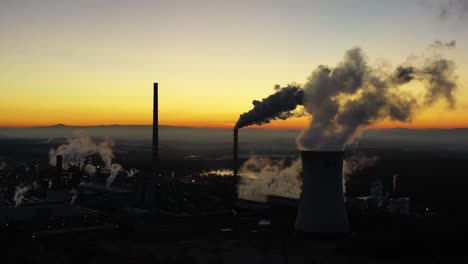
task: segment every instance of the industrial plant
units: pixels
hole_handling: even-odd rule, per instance
[[[196,173],[178,174],[176,169],[162,168],[159,137],[158,106],[158,82],[153,87],[154,94],[151,157],[151,169],[146,171],[137,168],[127,169],[122,165],[113,162],[107,148],[114,144],[106,142],[92,145],[90,155],[75,156],[66,151],[77,151],[66,146],[49,152],[50,165],[4,163],[0,170],[0,226],[4,243],[25,243],[30,247],[35,248],[35,241],[53,241],[58,237],[65,240],[78,239],[79,243],[89,240],[110,243],[112,239],[142,239],[160,244],[147,247],[163,247],[164,243],[187,243],[185,241],[217,241],[226,253],[218,253],[217,261],[235,262],[243,257],[226,261],[230,253],[242,247],[228,243],[257,241],[257,245],[249,245],[248,252],[265,261],[273,257],[278,258],[271,263],[300,263],[315,258],[317,254],[336,254],[340,256],[359,254],[363,248],[372,248],[375,254],[387,255],[389,248],[400,250],[407,247],[414,237],[427,236],[432,226],[441,225],[438,213],[399,191],[399,175],[394,175],[389,186],[381,178],[366,187],[369,195],[349,196],[344,189],[345,162],[350,151],[303,150],[288,158],[301,164],[299,189],[300,196],[265,193],[265,199],[261,201],[242,196],[239,190],[246,180],[242,164],[247,160],[239,155],[240,141],[239,125],[233,129],[232,156],[229,160],[230,167],[221,175],[220,171],[200,171]],[[174,255],[162,257],[161,261],[183,261],[178,263],[202,263],[206,261],[195,252],[188,259],[174,260]],[[325,247],[323,253],[300,256],[300,252]],[[384,230],[379,229],[378,225],[385,225]],[[392,237],[386,243],[383,237]],[[197,247],[194,242],[187,247]],[[190,160],[199,161],[190,156]]]

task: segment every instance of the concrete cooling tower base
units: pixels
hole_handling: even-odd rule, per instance
[[[304,235],[308,234],[313,235],[325,236],[330,235],[342,235],[349,232],[349,226],[347,213],[345,208],[342,183],[343,155],[343,151],[301,151],[303,167],[303,182],[301,198],[295,227],[298,233]]]

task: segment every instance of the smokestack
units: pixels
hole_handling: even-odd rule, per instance
[[[303,170],[303,182],[302,191],[295,228],[299,233],[321,235],[337,235],[349,233],[349,224],[344,202],[342,180],[343,158],[344,153],[341,151],[301,151]]]
[[[233,135],[233,173],[234,177],[237,177],[238,175],[238,129],[234,129],[233,132],[234,132]]]
[[[235,201],[237,198],[237,189],[238,169],[238,130],[236,127],[233,131],[233,175],[234,177],[233,195]]]
[[[63,156],[61,155],[56,155],[56,167],[58,172],[61,172],[63,164]]]
[[[153,171],[156,172],[159,168],[159,145],[158,114],[158,83],[154,83],[153,114],[153,125],[152,146],[152,161]]]

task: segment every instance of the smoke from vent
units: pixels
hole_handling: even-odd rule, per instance
[[[2,161],[0,164],[0,170],[2,170],[6,168],[7,166],[6,162]]]
[[[118,173],[119,173],[122,168],[122,166],[118,164],[112,164],[110,170],[110,175],[106,180],[106,185],[108,189],[112,183],[115,179]]]
[[[91,177],[92,177],[96,174],[97,170],[97,169],[94,165],[90,164],[86,164],[84,168],[85,172]]]
[[[301,192],[302,180],[301,178],[302,164],[300,157],[294,160],[284,160],[276,161],[268,158],[252,156],[241,166],[241,180],[239,186],[239,198],[249,200],[264,202],[266,201],[268,195],[273,195],[291,198],[299,198]]]
[[[97,170],[95,166],[89,163],[85,165],[86,158],[97,153],[106,165],[105,169],[109,171],[110,175],[107,180],[107,188],[111,185],[118,173],[122,169],[121,165],[111,163],[114,156],[112,148],[116,145],[112,139],[107,139],[99,143],[94,142],[90,136],[82,132],[74,133],[74,136],[69,138],[67,144],[62,144],[56,149],[51,149],[49,152],[49,162],[52,166],[56,166],[56,155],[62,155],[63,159],[63,168],[67,170],[70,164],[79,164],[80,168],[84,167],[84,169],[89,176],[94,176]]]
[[[439,6],[439,18],[442,19],[447,19],[452,17],[459,18],[463,18],[467,15],[468,11],[468,0],[444,0]]]
[[[78,198],[78,191],[74,188],[72,188],[70,192],[71,196],[72,195],[71,199],[70,204],[73,204],[71,205],[75,204]]]
[[[448,49],[455,48],[456,46],[456,41],[454,40],[447,42],[445,42],[445,43],[439,40],[435,40],[430,46],[431,48],[438,49]]]
[[[106,168],[110,168],[114,156],[112,149],[115,145],[114,141],[110,139],[107,139],[99,143],[94,142],[92,138],[88,135],[82,132],[77,132],[71,137],[67,139],[67,144],[62,144],[56,149],[51,149],[49,152],[49,161],[50,165],[54,166],[56,165],[56,161],[55,157],[58,155],[62,155],[63,159],[63,168],[68,169],[69,164],[79,164],[82,166],[84,161],[87,157],[97,153],[102,159],[106,165]]]
[[[17,186],[15,189],[15,191],[13,199],[15,203],[15,208],[20,207],[25,196],[25,194],[32,188],[29,186]]]
[[[135,169],[136,168],[132,168],[128,171],[127,172],[127,176],[130,177],[134,177],[138,172],[139,174],[139,170]]]
[[[352,48],[346,52],[342,61],[333,68],[321,65],[316,68],[302,86],[295,85],[277,89],[275,93],[260,101],[254,101],[254,108],[240,116],[236,128],[254,124],[261,125],[275,119],[286,119],[291,116],[291,111],[302,104],[306,112],[312,116],[311,122],[307,128],[303,130],[297,139],[298,147],[302,150],[341,150],[358,136],[369,126],[380,120],[387,119],[396,121],[407,122],[411,121],[415,111],[433,104],[439,100],[445,100],[449,107],[455,107],[455,99],[453,94],[456,88],[455,63],[438,55],[423,60],[420,64],[399,65],[392,73],[379,68],[373,68],[367,63],[367,59],[363,51],[359,48]],[[423,100],[402,85],[413,81],[417,81],[423,84],[424,88]]]
[[[253,109],[241,115],[235,126],[235,130],[250,125],[260,125],[268,123],[273,120],[279,119],[284,120],[296,115],[301,115],[301,113],[294,113],[293,110],[295,110],[297,106],[302,104],[303,96],[303,90],[297,86],[292,84],[282,88],[278,85],[275,86],[275,93],[266,98],[261,101],[254,100],[252,103],[255,107]]]

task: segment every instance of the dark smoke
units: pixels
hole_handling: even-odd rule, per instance
[[[393,74],[383,74],[369,66],[361,49],[353,48],[346,53],[344,61],[332,70],[321,66],[310,76],[308,81],[304,86],[304,107],[313,116],[313,120],[307,129],[302,132],[297,141],[300,148],[308,150],[334,150],[341,149],[347,144],[351,143],[365,128],[379,120],[386,119],[404,122],[410,122],[416,109],[423,105],[430,106],[439,99],[445,99],[452,108],[455,104],[453,93],[456,87],[454,72],[455,67],[453,62],[439,58],[427,60],[421,68],[414,66],[398,66]],[[413,80],[418,80],[425,84],[425,90],[424,102],[419,103],[416,97],[400,86]]]
[[[465,17],[468,12],[468,0],[447,0],[442,2],[442,3],[439,7],[439,18],[442,19],[448,19],[452,17],[461,18]]]
[[[397,84],[404,84],[409,82],[414,79],[415,75],[415,71],[414,67],[410,66],[398,66],[396,69],[394,76],[394,82]]]
[[[429,105],[433,104],[437,99],[442,98],[446,99],[450,106],[450,107],[455,108],[455,99],[453,93],[457,86],[456,81],[456,76],[454,76],[456,66],[454,62],[443,58],[439,58],[428,63],[421,71],[421,76],[422,80],[426,82],[427,86],[427,91],[425,96],[426,104]]]
[[[435,40],[430,46],[431,48],[440,49],[451,49],[456,47],[456,41],[454,40],[450,41],[445,43],[439,40]]]
[[[260,125],[268,123],[272,120],[278,119],[285,120],[297,114],[293,112],[297,106],[302,104],[303,90],[299,87],[293,84],[292,84],[282,88],[276,84],[275,89],[275,93],[266,98],[261,101],[254,100],[252,103],[255,107],[253,109],[241,115],[234,128],[241,128],[250,125]]]
[[[303,150],[339,150],[351,142],[369,126],[380,120],[386,119],[404,122],[410,122],[415,111],[425,106],[429,106],[441,99],[447,101],[450,107],[455,107],[455,99],[453,95],[456,87],[455,65],[453,61],[438,57],[425,60],[422,66],[408,65],[397,67],[393,73],[386,73],[381,70],[370,67],[364,54],[360,48],[354,48],[346,52],[344,59],[334,68],[321,65],[310,75],[307,81],[302,87],[296,86],[290,86],[280,89],[275,93],[260,102],[254,100],[254,109],[242,115],[235,128],[253,124],[261,125],[275,119],[286,119],[297,106],[303,104],[306,112],[310,114],[313,118],[308,128],[303,131],[297,140],[299,148]],[[425,90],[424,98],[420,100],[403,85],[413,81],[418,81],[424,84]]]

